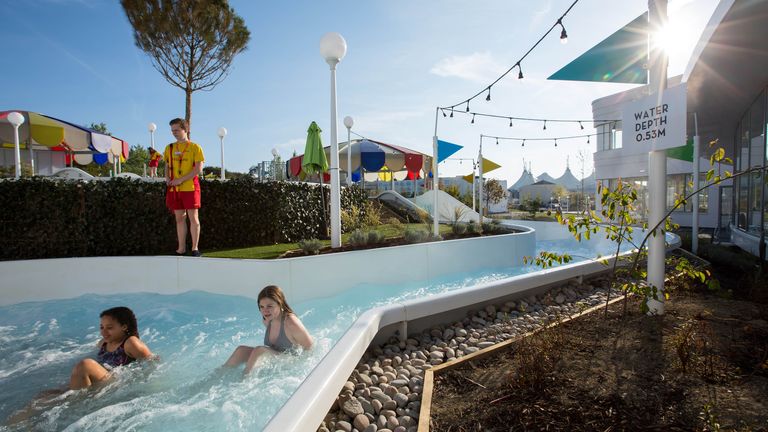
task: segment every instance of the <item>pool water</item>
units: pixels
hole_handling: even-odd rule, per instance
[[[0,308],[0,430],[133,431],[193,430],[198,431],[260,430],[361,313],[374,307],[478,285],[538,270],[528,266],[456,274],[430,283],[421,281],[389,286],[376,286],[361,284],[335,297],[290,304],[315,339],[316,347],[309,352],[268,358],[244,379],[240,369],[218,369],[238,345],[261,345],[264,334],[256,299],[199,292],[165,295],[150,293],[106,296],[86,295],[72,299],[17,304]],[[131,307],[137,315],[141,338],[161,360],[121,367],[107,383],[91,390],[68,392],[47,398],[44,403],[32,407],[29,403],[45,389],[66,388],[72,367],[82,358],[95,356],[99,338],[99,312],[119,304]],[[577,258],[611,253],[611,244],[600,245],[564,240],[537,243],[537,249],[572,253]],[[7,418],[23,409],[25,420],[15,424],[5,424]]]

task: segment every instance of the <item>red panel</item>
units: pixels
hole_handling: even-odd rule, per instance
[[[290,173],[292,177],[298,177],[302,170],[302,162],[303,154],[302,156],[298,156],[294,157],[289,160],[289,167]]]

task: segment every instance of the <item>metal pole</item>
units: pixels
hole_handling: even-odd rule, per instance
[[[331,244],[332,248],[337,248],[341,246],[341,230],[340,207],[340,189],[339,166],[338,144],[337,133],[337,109],[336,86],[336,66],[339,60],[327,60],[331,71],[331,123],[330,174],[331,200],[330,200],[331,232]]]
[[[483,177],[483,166],[482,144],[483,136],[481,133],[480,137],[480,141],[478,157],[479,186],[478,187],[478,204],[480,219],[480,223],[484,222],[483,221],[483,213],[484,209],[483,198],[484,193],[483,188],[484,184]]]
[[[18,131],[19,125],[13,124],[14,130],[15,155],[15,179],[20,179],[21,175],[21,167],[20,150],[19,133]]]
[[[225,176],[225,170],[224,149],[224,145],[223,143],[224,137],[220,137],[220,141],[221,159],[221,169],[220,178],[222,182],[226,179]]]
[[[348,187],[352,185],[351,159],[351,128],[349,127],[346,129],[348,130],[347,153],[347,185]]]
[[[666,153],[663,149],[650,152],[649,157],[648,182],[649,200],[649,228],[663,222],[666,206],[666,180],[667,176],[666,161]],[[651,286],[656,288],[656,299],[650,296],[647,300],[649,314],[664,315],[665,240],[662,226],[649,240],[648,253],[648,264],[647,283]],[[655,47],[650,59],[649,92],[661,96],[667,87],[667,56],[660,47]],[[667,0],[649,0],[649,31],[662,28],[667,20]]]
[[[34,176],[35,172],[34,155],[31,136],[28,142],[27,142],[29,153],[30,159],[31,175]]]
[[[432,162],[433,184],[433,232],[434,236],[439,236],[439,212],[438,208],[439,202],[438,195],[439,191],[438,158],[438,139],[437,135],[438,117],[438,108],[435,109],[435,128],[433,138],[433,158]]]
[[[476,185],[475,181],[477,165],[476,166],[476,161],[472,159],[473,163],[472,184],[472,207],[473,211],[477,211],[475,197],[476,199]]]
[[[693,191],[698,190],[699,186],[700,158],[700,139],[698,131],[697,113],[694,113],[694,132],[695,134],[693,140]],[[698,248],[699,215],[699,195],[697,192],[693,198],[693,203],[691,249],[693,254],[697,254]]]
[[[151,139],[151,145],[150,143],[151,148],[154,148],[154,131],[150,131]]]

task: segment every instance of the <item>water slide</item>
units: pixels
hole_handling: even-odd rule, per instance
[[[430,190],[412,199],[406,198],[394,191],[384,191],[374,198],[391,209],[408,215],[414,218],[422,211],[426,211],[431,217],[434,200],[434,192]],[[449,223],[454,221],[458,214],[460,222],[479,221],[479,214],[452,196],[443,191],[438,191],[439,195],[439,209],[438,214],[440,223]]]

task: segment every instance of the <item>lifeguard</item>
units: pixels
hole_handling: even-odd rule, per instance
[[[175,215],[178,244],[176,255],[182,255],[186,254],[187,216],[189,217],[191,243],[192,241],[191,255],[197,257],[201,256],[198,246],[200,231],[200,225],[198,210],[201,206],[201,200],[200,185],[198,176],[202,171],[204,159],[202,148],[188,139],[188,124],[184,119],[176,118],[169,122],[171,131],[177,141],[166,146],[164,153],[166,164],[165,176],[167,185],[166,200],[166,205]]]

